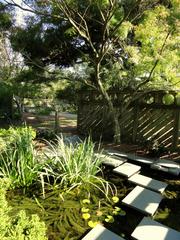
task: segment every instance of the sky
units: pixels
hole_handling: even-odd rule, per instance
[[[23,18],[25,16],[32,14],[32,13],[25,11],[21,10],[21,9],[17,7],[15,8],[16,12],[16,25],[19,25],[17,26],[25,24]],[[22,6],[22,0],[5,0],[7,1],[0,0],[0,2],[4,2],[8,3],[7,2],[11,3],[15,3],[21,6]],[[27,4],[26,6],[25,4],[25,8],[28,8]]]
[[[16,9],[16,24],[18,25],[22,25],[24,23],[23,19],[24,13],[21,9],[17,8]],[[14,0],[14,2],[20,5],[22,4],[22,1],[20,0]]]

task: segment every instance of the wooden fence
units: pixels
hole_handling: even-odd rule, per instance
[[[162,98],[165,93],[166,92],[160,91],[156,92],[152,92],[134,103],[123,113],[121,120],[122,141],[128,143],[144,143],[150,141],[157,141],[167,147],[172,148],[180,149],[180,107],[174,101],[174,104],[167,106],[162,103]],[[95,139],[101,137],[107,140],[112,140],[113,135],[111,115],[109,113],[107,106],[101,96],[100,96],[95,92],[90,92],[86,93],[79,93],[78,110],[78,120],[77,127],[80,134],[86,135],[90,133]],[[119,110],[118,106],[118,102],[122,97],[123,93],[113,93],[114,105],[117,111]],[[172,94],[176,94],[174,91]],[[152,103],[148,102],[152,100]]]

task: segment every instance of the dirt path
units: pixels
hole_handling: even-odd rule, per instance
[[[24,118],[27,124],[37,129],[43,129],[54,130],[55,126],[55,119],[54,115],[45,116],[43,115],[39,115],[32,113],[24,113]],[[77,134],[77,115],[63,112],[59,114],[60,132],[65,133],[73,134]]]

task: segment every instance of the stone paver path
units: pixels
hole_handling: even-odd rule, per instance
[[[166,187],[167,187],[167,184],[163,182],[150,178],[140,174],[136,174],[132,176],[127,180],[135,184],[143,187],[157,192],[162,193],[164,192]]]
[[[180,232],[173,230],[175,229],[169,228],[153,220],[148,217],[144,217],[137,227],[135,229],[131,235],[134,239],[139,240],[180,240]]]
[[[162,199],[162,197],[161,195],[157,193],[139,186],[136,186],[122,201],[122,203],[143,213],[143,214],[150,215],[154,215]]]
[[[166,172],[173,175],[178,176],[180,173],[180,166],[179,164],[172,161],[170,160],[160,159],[158,160],[152,164],[151,163],[151,168],[154,169],[161,171]]]
[[[121,175],[129,178],[131,176],[135,174],[140,171],[141,167],[130,163],[125,163],[123,164],[118,167],[113,169],[113,173],[114,172]]]
[[[91,230],[84,238],[81,239],[83,240],[124,240],[123,238],[114,233],[102,226],[103,225],[97,224],[99,225],[95,225],[97,226]]]
[[[153,168],[168,172],[169,173],[177,176],[180,172],[180,165],[167,160],[162,160],[160,159],[156,161],[147,158],[139,157],[133,154],[129,154],[113,151],[108,151],[108,155],[102,154],[104,164],[114,167],[113,172],[119,174],[128,178],[128,181],[139,186],[136,186],[122,201],[122,203],[143,213],[143,214],[153,216],[155,213],[160,203],[163,198],[161,194],[165,191],[167,184],[161,181],[156,180],[146,176],[139,174],[141,167],[127,162],[126,163],[127,159],[136,161],[138,163],[149,165]],[[144,217],[137,227],[135,229],[131,235],[133,239],[140,240],[180,240],[180,232],[176,231],[161,224],[153,220],[149,217]],[[124,240],[123,238],[105,228],[99,224],[89,232],[82,240]]]
[[[148,158],[139,156],[135,155],[137,154],[125,153],[113,150],[109,150],[108,153],[109,154],[112,156],[118,156],[124,158],[126,158],[135,162],[149,165],[153,164],[156,161],[153,159]]]
[[[114,156],[108,156],[106,154],[103,160],[103,164],[108,165],[113,167],[117,167],[121,165],[127,161],[126,159],[121,158]]]

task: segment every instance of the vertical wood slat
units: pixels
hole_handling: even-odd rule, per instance
[[[170,106],[166,106],[161,103],[162,93],[160,97],[156,92],[156,102],[152,103],[151,105],[140,102],[131,105],[129,109],[124,113],[120,123],[122,130],[122,135],[125,142],[137,143],[148,140],[153,141],[157,140],[159,143],[163,143],[167,146],[173,148],[180,148],[180,109],[176,105]],[[80,106],[79,113],[81,116],[79,120],[81,122],[80,127],[83,132],[89,132],[89,128],[92,132],[98,135],[100,129],[101,134],[108,137],[113,135],[113,131],[111,118],[107,111],[103,110],[107,107],[104,101],[96,97],[96,99],[85,100],[89,98],[82,99]],[[98,109],[94,108],[98,105]],[[118,105],[116,105],[118,112]]]
[[[177,148],[178,147],[178,143],[180,138],[180,111],[175,111],[174,114],[174,122],[173,137],[173,142],[172,144],[173,148]]]
[[[133,126],[132,141],[135,143],[136,142],[137,134],[138,127],[139,123],[138,118],[139,120],[139,113],[140,109],[138,105],[137,104],[134,108],[134,113],[133,118],[134,116]]]

